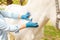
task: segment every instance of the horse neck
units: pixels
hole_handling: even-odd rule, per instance
[[[27,8],[31,13],[34,20],[40,19],[39,18],[39,17],[43,11],[46,7],[48,2],[50,3],[50,2],[46,0],[44,3],[44,0],[30,0],[29,5],[28,3]]]
[[[43,5],[44,7],[47,6],[48,3],[50,3],[50,0],[44,0],[46,1],[42,0],[30,0],[28,3],[27,7],[31,9],[35,8],[33,9],[41,8]]]

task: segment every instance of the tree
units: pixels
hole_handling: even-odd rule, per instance
[[[56,20],[56,27],[59,28],[60,22],[59,24],[60,18],[60,16],[59,18],[60,14],[59,4],[59,0],[55,0],[56,8],[56,14],[57,12],[56,17],[57,15]]]

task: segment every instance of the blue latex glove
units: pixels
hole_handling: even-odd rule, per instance
[[[26,28],[33,27],[31,28],[35,28],[38,27],[38,23],[35,23],[31,21],[27,23],[26,24]]]
[[[21,16],[21,19],[26,19],[26,20],[30,17],[30,13],[28,11],[27,14]]]

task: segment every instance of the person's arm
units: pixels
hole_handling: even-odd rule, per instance
[[[4,31],[11,32],[17,32],[22,29],[24,28],[28,28],[33,27],[34,28],[38,27],[38,23],[37,23],[30,21],[27,22],[26,20],[25,22],[27,23],[23,23],[24,21],[21,23],[16,25],[13,25],[7,24],[2,15],[0,15],[0,29]]]
[[[20,19],[28,19],[30,17],[30,13],[29,12],[23,13],[25,14],[19,15],[22,13],[17,13],[9,11],[4,10],[0,10],[0,13],[3,17],[8,18]]]
[[[11,25],[6,23],[5,20],[0,18],[0,29],[4,31],[12,32],[16,32],[22,29],[27,28],[34,28],[38,27],[38,23],[33,22],[29,21],[23,24],[23,22],[21,26],[21,24],[15,25]]]
[[[16,32],[16,31],[20,30],[20,24],[19,26],[17,25],[10,25],[6,23],[3,19],[0,19],[0,29],[4,31],[12,32]]]
[[[7,24],[2,15],[0,15],[0,29],[4,31],[11,32],[16,32],[20,30],[21,27],[21,29],[26,27],[24,26],[26,25],[22,26],[23,24],[22,25],[20,24],[21,25],[16,24],[18,25],[13,25]]]

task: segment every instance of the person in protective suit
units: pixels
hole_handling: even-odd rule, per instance
[[[20,29],[32,27],[33,28],[38,27],[38,23],[33,22],[29,20],[26,19],[29,19],[30,15],[30,12],[26,12],[26,14],[20,15],[16,12],[13,12],[5,10],[0,10],[0,40],[8,40],[7,33],[10,32],[19,32]],[[27,23],[21,25],[19,24],[14,25],[8,24],[6,22],[4,18],[8,18],[19,19],[17,18],[22,19],[27,21],[29,22],[25,22]],[[20,12],[20,14],[21,14],[21,13]],[[23,25],[23,26],[22,27],[22,25]]]

